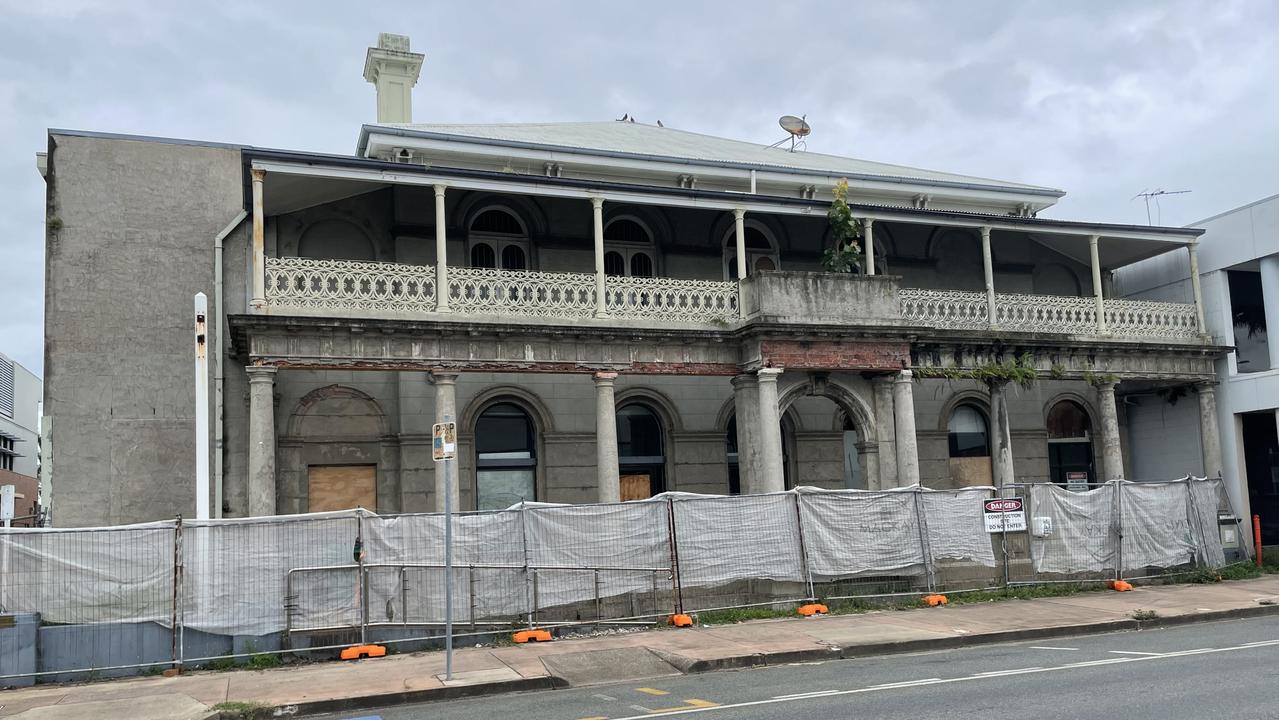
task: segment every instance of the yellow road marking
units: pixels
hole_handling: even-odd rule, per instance
[[[684,711],[692,709],[717,707],[720,704],[695,698],[691,698],[686,700],[684,705],[674,707],[657,709],[649,711],[651,714],[666,713],[680,711]]]
[[[661,696],[668,695],[669,692],[658,689],[646,687],[640,687],[635,689],[639,692],[644,693],[656,696]]]
[[[593,717],[581,718],[578,720],[608,720],[607,716],[591,716]]]

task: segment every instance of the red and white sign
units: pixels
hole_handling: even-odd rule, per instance
[[[1017,532],[1023,532],[1028,529],[1022,500],[1018,498],[997,498],[985,501],[983,514],[986,531],[990,533]]]

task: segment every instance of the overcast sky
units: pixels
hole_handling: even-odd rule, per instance
[[[814,129],[809,150],[1061,188],[1069,193],[1047,216],[1144,224],[1145,204],[1130,198],[1145,189],[1194,190],[1162,202],[1162,224],[1180,226],[1279,191],[1278,2],[856,2],[465,2],[341,3],[221,0],[198,9],[173,2],[0,0],[0,340],[0,350],[42,375],[44,188],[33,163],[50,127],[187,138],[326,152],[352,153],[359,124],[375,119],[374,91],[361,77],[364,53],[380,30],[408,35],[426,60],[413,102],[417,122],[507,122],[601,120],[631,114],[641,121],[764,143],[779,140],[778,115],[806,114]]]

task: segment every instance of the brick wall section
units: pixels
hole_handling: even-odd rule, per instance
[[[910,363],[910,348],[908,343],[845,341],[782,341],[773,340],[761,342],[761,354],[766,365],[790,369],[821,370],[897,370],[908,367]]]

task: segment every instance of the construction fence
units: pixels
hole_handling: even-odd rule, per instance
[[[670,615],[749,606],[990,588],[1022,583],[1139,577],[1225,564],[1220,522],[1231,514],[1221,480],[1188,479],[1155,483],[1112,482],[1073,491],[1050,483],[937,491],[916,487],[879,492],[800,489],[767,495],[712,496],[670,492],[645,501],[574,506],[525,503],[502,511],[453,515],[452,617],[455,636],[488,636],[514,628],[655,622]],[[268,652],[313,651],[365,641],[416,648],[441,640],[445,616],[444,516],[437,514],[379,515],[360,510],[263,518],[163,522],[97,529],[12,529],[0,531],[0,609],[14,624],[0,628],[0,681],[82,678],[85,672],[125,674],[143,666],[197,665]],[[995,497],[1021,498],[1028,531],[988,530],[984,504]]]

